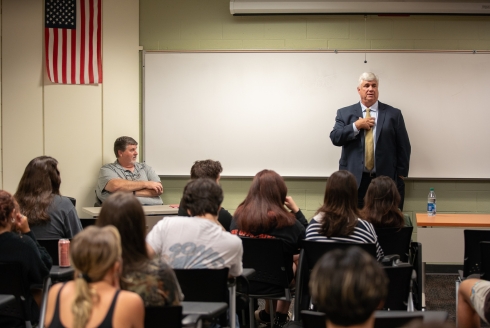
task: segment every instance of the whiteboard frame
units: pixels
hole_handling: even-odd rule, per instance
[[[467,55],[490,54],[490,50],[425,50],[370,50],[366,49],[352,50],[263,50],[259,49],[255,50],[247,50],[242,50],[143,50],[141,62],[141,98],[142,124],[140,154],[143,162],[146,162],[145,117],[145,57],[146,53],[167,53],[174,54],[197,53],[329,53],[333,54],[362,53],[366,54],[377,53],[387,54],[392,53],[406,53],[413,54],[417,53],[424,54],[463,54]],[[490,181],[490,178],[459,178],[437,177],[433,178],[427,177],[408,177],[404,180],[412,181],[410,180],[429,181],[439,180],[452,181]],[[285,176],[286,179],[299,180],[311,180],[328,179],[329,176]],[[253,178],[253,175],[225,175],[221,178],[232,179]],[[190,175],[158,175],[162,178],[190,178]]]

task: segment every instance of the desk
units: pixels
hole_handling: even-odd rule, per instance
[[[161,220],[165,216],[170,216],[177,215],[178,211],[178,207],[172,207],[169,205],[155,205],[151,206],[142,206],[146,217],[147,231],[150,231],[157,222]],[[83,207],[82,211],[87,214],[92,218],[97,218],[100,213],[101,207]],[[80,219],[83,220],[83,218]]]
[[[0,308],[3,308],[15,302],[15,297],[12,295],[10,295],[0,294]]]
[[[223,302],[192,302],[184,301],[181,303],[183,310],[183,314],[184,316],[196,314],[206,318],[210,318],[215,317],[226,311],[228,304]]]
[[[145,214],[147,216],[156,216],[173,215],[177,215],[178,211],[178,208],[170,207],[170,205],[154,205],[152,206],[142,206]],[[88,214],[93,218],[94,218],[98,217],[100,213],[101,207],[83,207],[82,209],[84,213]]]
[[[462,264],[464,259],[464,235],[463,230],[468,228],[475,229],[490,228],[490,214],[438,214],[434,217],[430,217],[425,213],[416,213],[417,228],[417,241],[422,243],[422,256],[423,262],[432,263],[451,263]]]

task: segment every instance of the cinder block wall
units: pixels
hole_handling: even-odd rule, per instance
[[[385,49],[389,50],[410,49],[474,50],[490,50],[490,17],[440,16],[382,17],[374,15],[365,16],[279,16],[233,17],[229,12],[229,0],[140,0],[140,43],[145,50],[171,50],[268,49],[272,50],[281,49],[315,50],[322,49]],[[413,218],[415,213],[425,211],[427,194],[430,187],[434,187],[437,194],[439,212],[461,212],[490,213],[490,181],[433,180],[433,181],[407,179],[405,212]],[[289,192],[310,219],[322,202],[326,179],[287,179]],[[225,192],[224,207],[233,212],[247,194],[251,179],[222,179],[221,183]],[[165,190],[163,199],[166,204],[179,202],[186,179],[166,178],[162,180]],[[334,117],[325,124],[334,126]],[[301,155],[301,148],[295,152]],[[307,155],[304,160],[312,160]]]

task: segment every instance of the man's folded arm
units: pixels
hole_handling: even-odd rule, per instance
[[[151,196],[157,196],[161,194],[163,190],[161,183],[152,181],[133,181],[117,178],[110,180],[106,185],[104,189],[112,193],[117,191],[130,192],[136,191],[134,192],[146,191],[151,192]],[[145,194],[140,196],[146,196]]]

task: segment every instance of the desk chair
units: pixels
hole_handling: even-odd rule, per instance
[[[481,261],[480,248],[480,242],[485,241],[490,241],[490,230],[478,230],[464,229],[464,265],[463,272],[459,271],[460,280],[464,280],[474,274],[476,278],[479,278]]]
[[[144,328],[159,328],[163,327],[170,328],[181,328],[182,326],[183,315],[182,314],[182,306],[170,306],[162,307],[153,306],[151,307],[145,307],[145,317]]]
[[[421,302],[423,291],[423,280],[421,249],[421,244],[416,242],[411,242],[411,238],[413,230],[412,225],[407,227],[399,228],[374,228],[378,237],[378,241],[385,254],[396,254],[400,256],[400,261],[406,263],[413,265],[415,273],[413,288],[413,293],[414,305],[417,310],[422,310],[422,302]]]
[[[230,303],[236,301],[233,299],[229,300],[228,287],[228,268],[215,270],[211,269],[174,269],[175,273],[183,294],[184,294],[184,300],[194,302],[225,302],[229,304],[229,308],[234,307]],[[227,326],[228,322],[226,313],[220,316],[220,324],[223,326]],[[235,318],[234,314],[230,314],[230,324],[232,319],[234,326]]]
[[[253,328],[255,324],[254,307],[254,299],[261,298],[271,300],[293,301],[293,292],[290,287],[290,281],[294,278],[288,276],[288,266],[292,268],[292,258],[287,260],[284,254],[283,241],[280,239],[267,239],[240,237],[243,245],[243,266],[247,268],[252,268],[256,271],[248,279],[250,287],[256,293],[248,293],[249,301],[249,313],[250,327]],[[265,284],[275,286],[281,292],[273,293],[261,293],[257,285]],[[275,309],[272,301],[270,304],[270,318],[272,324],[275,318]],[[242,290],[241,294],[246,294]]]
[[[464,229],[464,264],[463,271],[458,270],[459,275],[457,280],[455,284],[456,294],[456,311],[458,306],[458,297],[459,286],[462,281],[468,278],[480,278],[481,255],[480,252],[480,242],[485,241],[490,241],[490,230],[480,230]],[[457,310],[456,315],[457,317]]]
[[[31,305],[26,302],[26,294],[31,292],[30,290],[24,286],[22,270],[21,264],[17,262],[0,262],[0,294],[14,295],[16,301],[0,309],[0,317],[8,318],[14,321],[25,323],[25,328],[31,328],[32,326],[31,320],[34,318],[28,318],[28,312],[27,307]]]
[[[479,242],[480,246],[481,261],[480,272],[480,278],[484,280],[490,281],[490,242],[486,241]]]
[[[393,328],[405,326],[409,323],[414,320],[424,320],[426,312],[417,312],[385,311],[375,311],[375,319],[374,328]],[[327,318],[325,313],[312,311],[302,310],[301,315],[303,322],[304,328],[324,328]],[[437,321],[444,322],[444,318],[443,320],[434,320]],[[443,316],[439,316],[442,318]]]
[[[411,282],[413,270],[413,266],[408,264],[401,265],[389,267],[384,267],[385,272],[389,280],[388,289],[388,294],[384,304],[384,309],[389,311],[398,310],[407,311],[407,307],[413,313],[413,303],[411,299]]]
[[[37,240],[40,245],[40,246],[44,247],[50,256],[52,260],[52,264],[55,265],[59,265],[59,260],[58,245],[59,239],[37,239]]]
[[[295,300],[293,313],[294,318],[300,318],[300,312],[303,310],[308,310],[312,309],[311,298],[308,285],[309,283],[310,273],[317,261],[327,252],[337,249],[346,249],[355,246],[359,247],[376,258],[376,244],[365,244],[332,242],[325,242],[304,240],[302,246],[299,259],[299,264],[296,273],[296,300]]]
[[[413,227],[404,227],[402,228],[375,228],[379,243],[385,254],[398,254],[400,257],[400,261],[405,262],[409,262],[409,257],[411,240],[413,229]]]
[[[73,206],[76,206],[76,199],[72,197],[66,197],[72,202]]]
[[[87,228],[88,226],[95,225],[97,218],[80,218],[81,226],[82,224],[83,229]]]

